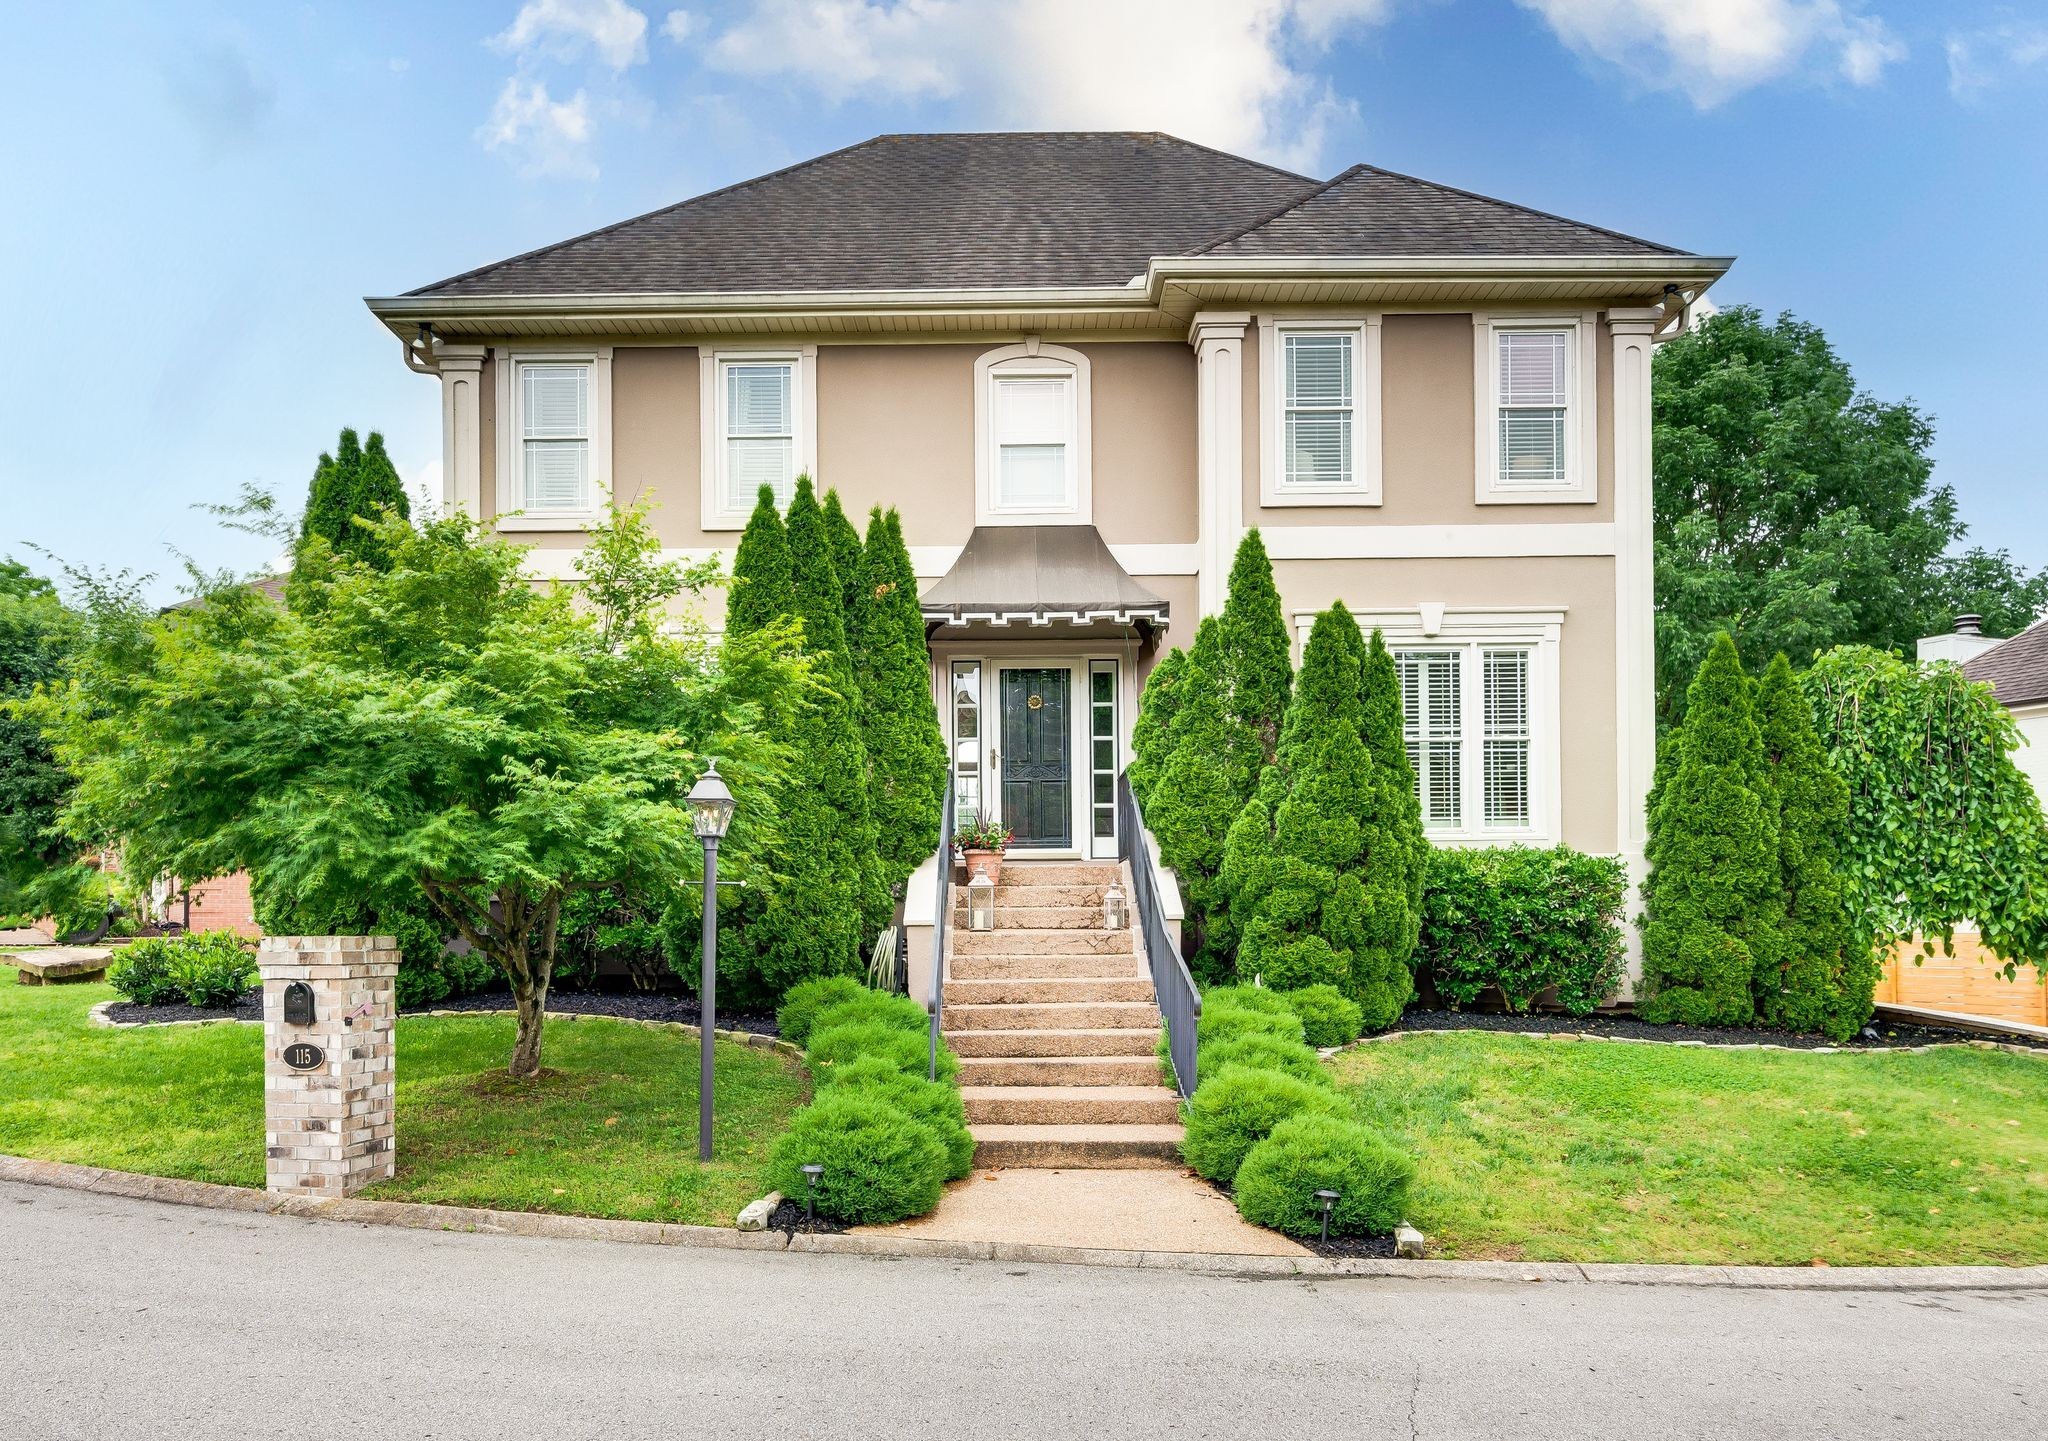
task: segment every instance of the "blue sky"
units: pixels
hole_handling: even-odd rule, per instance
[[[317,454],[344,424],[383,430],[404,473],[438,490],[438,399],[433,381],[411,374],[359,298],[402,290],[890,129],[1157,128],[1325,175],[1361,159],[1741,261],[1714,296],[1818,321],[1875,394],[1915,398],[1938,418],[1938,478],[1956,487],[1974,539],[2048,566],[2039,425],[2048,397],[2034,314],[2048,218],[2048,5],[1946,0],[979,0],[753,0],[683,6],[608,0],[508,0],[447,5],[43,5],[15,11],[0,121],[11,138],[0,266],[11,347],[0,397],[0,552],[36,562],[30,542],[72,559],[175,576],[170,544],[214,565],[261,566],[265,544],[220,531],[192,506],[230,498],[245,480],[299,499]]]

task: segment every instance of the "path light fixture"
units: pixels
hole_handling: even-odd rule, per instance
[[[700,987],[700,1033],[699,1160],[708,1162],[713,1155],[714,1071],[717,899],[716,861],[719,843],[727,833],[737,802],[712,762],[685,797],[693,829],[703,848],[703,876],[702,945]]]
[[[1329,1229],[1332,1212],[1335,1204],[1340,1198],[1340,1193],[1333,1190],[1324,1189],[1316,1191],[1315,1195],[1321,1206],[1321,1240],[1326,1245],[1329,1239]]]
[[[995,922],[994,883],[988,876],[984,867],[978,867],[968,886],[968,918],[970,931],[979,932],[993,931]]]
[[[823,1165],[816,1163],[804,1164],[800,1169],[806,1180],[807,1190],[805,1205],[806,1227],[813,1223],[815,1216],[815,1202],[817,1189],[824,1171]]]
[[[1106,929],[1119,932],[1130,925],[1128,900],[1119,883],[1112,881],[1104,895],[1104,924]]]

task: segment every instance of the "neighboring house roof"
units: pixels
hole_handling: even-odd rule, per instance
[[[1686,252],[1363,165],[1323,182],[1161,134],[1091,132],[888,135],[412,291],[419,298],[986,289],[1122,285],[1144,274],[1155,257],[1659,257]]]
[[[1968,679],[1992,684],[1996,699],[2007,708],[2048,702],[2048,617],[2044,617],[2025,630],[1965,662],[1962,668]]]
[[[1120,624],[1145,623],[1164,630],[1169,618],[1169,603],[1125,572],[1092,525],[1034,526],[976,526],[950,570],[922,594],[921,607],[926,621],[939,623],[1044,624],[1057,620],[1080,625],[1104,620]]]
[[[240,588],[256,593],[277,604],[284,604],[289,575],[269,575],[255,578],[244,583]],[[159,608],[159,614],[168,614],[172,611],[198,609],[205,604],[205,596],[192,596]]]

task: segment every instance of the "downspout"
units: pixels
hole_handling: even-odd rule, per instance
[[[402,351],[406,365],[416,373],[439,376],[439,366],[434,357],[434,340],[431,323],[422,323],[418,329],[418,339],[414,341],[401,340]]]

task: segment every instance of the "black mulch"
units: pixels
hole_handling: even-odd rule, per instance
[[[555,991],[548,996],[548,1013],[610,1016],[638,1020],[698,1024],[700,1013],[695,998],[661,993],[625,992]],[[183,1004],[145,1006],[119,1001],[108,1007],[108,1017],[116,1022],[151,1024],[209,1019],[262,1020],[261,988],[251,988],[233,1008],[201,1008]],[[402,1014],[417,1014],[438,1010],[465,1012],[510,1011],[514,1004],[510,989],[497,989],[403,1009]],[[774,1015],[737,1015],[721,1009],[714,1019],[717,1028],[771,1036],[779,1034]]]
[[[769,1219],[769,1228],[793,1235],[799,1232],[833,1234],[841,1233],[849,1229],[843,1222],[821,1215],[806,1218],[804,1204],[784,1198],[778,1205]]]
[[[1499,1032],[1573,1032],[1667,1042],[1692,1039],[1716,1046],[1766,1044],[1800,1049],[1881,1050],[1981,1039],[2016,1043],[2046,1049],[2048,1044],[2034,1039],[1874,1020],[1862,1039],[1842,1045],[1821,1036],[1787,1032],[1758,1027],[1720,1028],[1651,1024],[1631,1017],[1596,1014],[1584,1017],[1547,1013],[1520,1015],[1483,1012],[1417,1009],[1408,1011],[1393,1029],[1399,1031],[1481,1030]]]
[[[1315,1236],[1296,1239],[1310,1251],[1321,1257],[1335,1259],[1392,1259],[1395,1255],[1396,1242],[1392,1234],[1355,1236],[1333,1236],[1326,1242]]]

